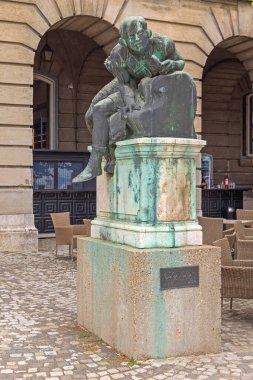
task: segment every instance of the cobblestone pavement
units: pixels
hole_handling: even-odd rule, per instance
[[[0,275],[0,380],[16,379],[53,380],[88,379],[114,380],[121,379],[155,379],[159,380],[168,379],[200,380],[209,379],[225,380],[232,379],[253,380],[253,301],[234,301],[234,311],[229,313],[227,302],[223,308],[223,326],[222,330],[223,352],[215,355],[149,361],[138,363],[118,353],[99,339],[88,332],[80,329],[77,325],[76,318],[76,262],[71,262],[66,255],[56,260],[52,252],[40,252],[36,254],[8,254],[0,253],[1,266]]]

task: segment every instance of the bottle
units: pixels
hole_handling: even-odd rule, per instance
[[[204,189],[208,188],[207,187],[207,184],[205,178],[202,178],[201,184],[201,188]]]
[[[228,189],[229,187],[229,181],[227,173],[224,178],[224,189]]]

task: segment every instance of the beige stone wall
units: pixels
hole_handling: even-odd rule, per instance
[[[147,20],[152,30],[169,35],[175,40],[178,48],[186,58],[186,70],[192,74],[196,82],[198,91],[198,105],[196,121],[196,130],[200,135],[202,130],[201,122],[202,110],[202,74],[207,58],[213,49],[222,42],[234,36],[246,36],[249,41],[253,36],[252,22],[253,8],[248,0],[226,0],[218,1],[208,0],[204,1],[196,0],[133,0],[71,0],[1,0],[0,5],[0,110],[0,155],[5,157],[5,161],[0,161],[0,194],[1,214],[32,214],[32,156],[31,152],[32,138],[30,127],[32,123],[32,91],[34,54],[43,35],[49,30],[70,30],[92,38],[107,53],[116,42],[117,29],[121,21],[128,15],[143,15]],[[251,81],[253,80],[253,48],[250,44],[248,51],[243,53],[234,52],[238,59],[242,61]],[[9,145],[13,150],[13,154],[5,155]],[[226,48],[226,41],[222,47]],[[234,44],[231,48],[237,49]],[[12,203],[15,198],[15,207]]]

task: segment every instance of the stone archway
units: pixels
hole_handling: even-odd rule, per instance
[[[49,126],[46,119],[45,126],[40,122],[33,125],[35,139],[34,162],[33,168],[34,172],[34,208],[35,224],[41,234],[53,232],[53,226],[51,221],[50,212],[70,212],[72,223],[80,223],[85,218],[93,218],[95,214],[95,183],[73,185],[71,180],[79,171],[83,170],[88,158],[88,152],[87,148],[91,142],[91,136],[86,126],[84,115],[97,92],[105,85],[113,79],[112,75],[105,69],[104,62],[107,56],[103,48],[114,45],[118,38],[117,29],[105,21],[92,16],[74,16],[63,20],[52,26],[43,36],[38,46],[35,56],[34,70],[41,76],[57,78],[57,94],[56,103],[59,107],[54,111],[58,116],[56,146],[52,146],[50,137],[53,126],[49,118]],[[41,90],[41,100],[37,102],[43,109],[34,108],[34,120],[43,117],[45,110],[43,94]],[[44,54],[45,50],[51,51],[51,58],[47,60]],[[51,152],[45,151],[44,147],[51,148]],[[39,134],[43,128],[43,137]],[[36,143],[42,140],[44,145]],[[45,141],[48,135],[49,141]]]
[[[214,161],[213,180],[214,185],[220,185],[227,174],[231,181],[235,183],[238,188],[250,188],[253,184],[252,176],[253,172],[252,159],[252,150],[249,154],[248,146],[252,146],[252,128],[252,120],[250,116],[250,104],[247,100],[247,95],[252,93],[253,44],[253,38],[240,36],[235,36],[223,41],[215,47],[209,56],[204,69],[202,93],[202,137],[207,141],[207,145],[203,152],[212,155]],[[253,208],[252,199],[252,192],[248,191],[244,196],[244,208]]]
[[[58,109],[55,111],[58,115],[58,144],[55,145],[54,149],[71,151],[78,150],[87,150],[87,146],[91,141],[91,137],[85,125],[84,114],[87,110],[92,99],[100,89],[112,79],[112,75],[107,71],[104,65],[106,55],[102,47],[95,42],[91,37],[87,37],[85,33],[67,29],[62,29],[52,28],[42,38],[37,49],[35,57],[34,70],[42,75],[56,78],[58,85]],[[49,47],[53,54],[49,62],[44,57],[44,53],[45,47]]]

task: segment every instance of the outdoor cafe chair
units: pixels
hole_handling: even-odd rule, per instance
[[[233,260],[231,256],[230,247],[227,237],[226,237],[213,242],[213,245],[221,248],[221,274],[222,288],[221,292],[222,298],[230,298],[230,310],[232,310],[232,306],[233,298],[248,299],[253,299],[253,260]]]
[[[55,232],[56,242],[56,257],[58,254],[58,245],[69,245],[69,255],[73,262],[73,251],[77,246],[77,236],[90,236],[90,229],[91,221],[87,219],[83,219],[84,224],[80,224],[70,225],[70,212],[63,212],[61,213],[51,213],[50,216],[51,216]]]
[[[215,241],[222,238],[223,236],[223,218],[214,218],[199,216],[198,219],[198,223],[202,226],[203,240],[203,244],[211,244]]]
[[[231,229],[225,230],[223,232],[223,238],[227,238],[230,248],[230,253],[231,253],[233,258],[234,258],[235,252],[236,235],[234,228],[229,228]]]
[[[237,258],[240,259],[252,259],[253,261],[253,237],[252,230],[253,229],[244,227],[243,223],[242,222],[238,220],[239,221],[235,221],[234,228],[235,228],[236,236],[236,244]]]
[[[202,226],[203,238],[203,244],[211,244],[215,241],[227,236],[230,246],[231,250],[235,249],[234,248],[235,240],[235,236],[234,227],[227,230],[223,231],[223,222],[224,222],[223,218],[217,218],[203,217],[199,216],[198,219],[199,224]]]
[[[237,209],[236,212],[236,219],[239,220],[248,221],[252,221],[252,225],[253,223],[253,210],[245,209]]]

